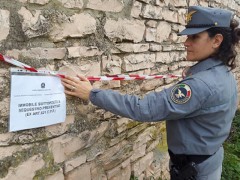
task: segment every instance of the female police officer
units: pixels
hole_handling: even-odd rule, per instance
[[[240,32],[237,21],[232,19],[232,13],[226,10],[215,8],[211,8],[196,6],[191,6],[188,10],[186,29],[178,34],[188,36],[184,44],[187,49],[187,61],[198,61],[195,65],[189,68],[184,79],[173,86],[160,92],[155,92],[147,94],[143,99],[130,95],[122,95],[115,91],[109,90],[93,89],[89,81],[84,77],[79,75],[77,77],[67,77],[62,79],[66,94],[76,96],[86,100],[90,99],[93,104],[119,115],[124,116],[139,121],[150,122],[166,120],[167,130],[167,139],[170,157],[171,171],[170,169],[171,179],[198,179],[219,180],[221,176],[223,156],[223,151],[222,144],[229,134],[231,125],[237,106],[237,91],[236,82],[233,75],[230,70],[235,68],[235,59],[236,55],[235,46],[239,41]]]

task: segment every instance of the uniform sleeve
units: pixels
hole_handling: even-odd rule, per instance
[[[108,90],[93,89],[90,94],[90,101],[95,105],[99,107],[109,111],[115,114],[119,115],[139,121],[146,122],[151,122],[165,120],[173,120],[180,119],[186,117],[190,117],[195,111],[199,110],[211,95],[211,90],[206,83],[199,79],[194,78],[190,78],[184,80],[173,86],[160,92],[153,92],[148,94],[142,99],[136,96],[130,95],[121,95],[118,91]]]

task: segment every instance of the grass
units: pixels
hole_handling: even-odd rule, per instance
[[[224,156],[223,169],[222,176],[222,180],[240,180],[240,111],[237,111],[235,118],[234,118],[232,127],[231,132],[227,140],[224,144],[224,151],[225,149]]]

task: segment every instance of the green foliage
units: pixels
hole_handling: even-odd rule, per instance
[[[225,143],[224,144],[224,149],[225,151],[224,156],[223,169],[222,176],[222,180],[230,180],[228,179],[235,180],[239,180],[240,178],[240,130],[239,132],[240,124],[240,111],[238,111],[233,121],[232,129],[229,137]]]
[[[131,175],[130,180],[138,180],[138,178],[133,175]]]

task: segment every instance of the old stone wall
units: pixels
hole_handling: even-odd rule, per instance
[[[186,37],[180,37],[176,34],[184,28],[186,11],[188,5],[196,5],[222,7],[232,10],[238,19],[240,13],[240,0],[234,0],[101,0],[1,0],[0,7],[0,53],[11,56],[38,69],[45,69],[57,71],[71,75],[78,73],[86,75],[123,74],[180,74],[185,66],[192,65],[184,60],[185,55],[183,43]],[[46,127],[15,132],[8,132],[10,92],[10,65],[0,62],[0,179],[12,180],[16,179],[77,180],[128,180],[131,176],[140,179],[149,178],[168,178],[167,171],[168,156],[166,152],[165,131],[164,123],[139,123],[110,113],[96,107],[89,103],[76,98],[67,97],[67,117],[64,123]],[[118,90],[122,93],[135,94],[141,96],[152,91],[159,91],[166,87],[170,86],[180,79],[169,78],[153,80],[94,82],[94,87]],[[240,75],[238,67],[235,72],[238,81]]]

